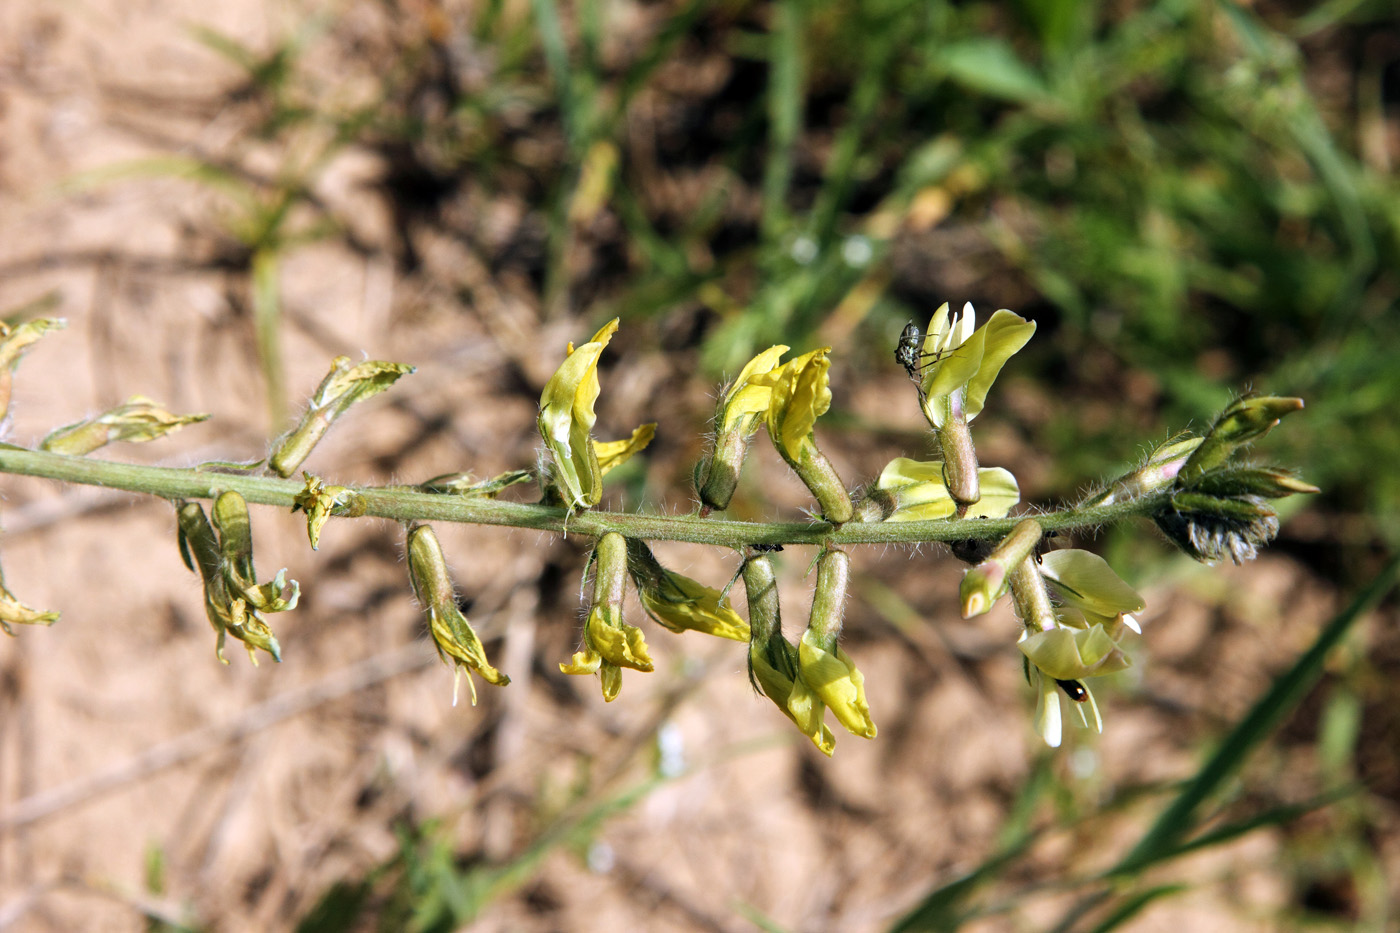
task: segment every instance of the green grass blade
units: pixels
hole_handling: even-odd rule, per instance
[[[1119,927],[1134,917],[1155,900],[1189,890],[1189,885],[1173,884],[1154,887],[1138,893],[1127,899],[1110,913],[1103,921],[1093,928],[1092,933],[1106,933]]]
[[[274,249],[266,248],[255,251],[251,261],[251,302],[257,350],[266,388],[270,428],[274,434],[284,429],[287,409],[286,394],[280,339],[280,257]]]
[[[1293,711],[1321,676],[1325,659],[1361,617],[1395,586],[1400,557],[1394,557],[1354,601],[1324,627],[1313,644],[1290,669],[1279,676],[1268,691],[1229,734],[1138,843],[1108,874],[1114,876],[1133,874],[1171,854],[1194,826],[1197,808],[1241,767],[1245,760]]]
[[[796,140],[800,129],[804,94],[804,46],[803,37],[804,17],[800,0],[784,0],[774,10],[774,29],[769,46],[769,82],[767,90],[767,105],[770,130],[768,153],[763,175],[761,228],[765,242],[774,243],[785,227],[788,216],[786,200],[792,176]]]

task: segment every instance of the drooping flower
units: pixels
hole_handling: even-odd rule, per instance
[[[510,678],[489,664],[483,644],[458,606],[441,545],[431,527],[427,525],[418,525],[409,530],[407,546],[411,585],[427,616],[429,631],[440,657],[454,667],[453,704],[457,703],[457,691],[461,676],[465,671],[473,707],[478,701],[471,672],[477,673],[490,684],[502,686],[509,684]]]
[[[226,572],[220,540],[199,502],[187,501],[178,504],[178,542],[182,558],[189,569],[199,572],[203,581],[206,616],[217,633],[216,654],[221,663],[228,663],[222,651],[227,635],[245,643],[251,660],[257,665],[256,649],[262,649],[280,662],[280,647],[270,628],[240,587],[243,570],[233,573]],[[244,545],[240,531],[234,530],[229,552],[242,554]],[[290,609],[295,600],[282,600],[281,609]],[[247,571],[251,575],[251,547],[249,543]]]
[[[582,649],[574,654],[569,662],[559,664],[561,672],[574,675],[599,674],[605,701],[612,702],[620,691],[622,667],[650,673],[653,667],[641,629],[623,622],[623,600],[628,569],[627,544],[620,534],[609,532],[600,538],[593,554],[594,579],[592,604],[584,626]]]
[[[674,632],[695,631],[739,641],[749,641],[750,627],[727,603],[720,592],[662,566],[644,542],[628,538],[627,542],[628,568],[644,608],[657,623]]]

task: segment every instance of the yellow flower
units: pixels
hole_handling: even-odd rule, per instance
[[[932,426],[940,430],[950,420],[972,421],[981,411],[990,388],[1006,361],[1026,344],[1034,332],[1036,325],[1005,309],[996,311],[983,328],[975,331],[975,313],[970,303],[966,304],[961,315],[949,316],[949,307],[946,302],[937,310],[928,327],[921,352],[931,360],[922,372],[921,389],[924,398],[923,409]]]
[[[579,675],[599,673],[604,697],[608,703],[617,697],[621,683],[621,671],[624,667],[643,672],[650,672],[654,669],[641,630],[622,621],[620,607],[608,605],[596,605],[591,608],[585,624],[583,650],[575,653],[569,662],[560,664],[561,673]]]
[[[954,517],[958,507],[945,485],[942,461],[918,461],[907,458],[897,458],[885,466],[876,484],[875,489],[867,498],[881,505],[882,521],[893,522],[932,520]],[[983,468],[978,470],[981,498],[964,513],[967,518],[1003,518],[1019,501],[1019,488],[1015,477],[1007,470],[1000,468]]]
[[[541,396],[537,426],[556,466],[556,483],[569,509],[590,507],[597,504],[601,496],[601,472],[590,431],[596,423],[595,403],[601,391],[596,370],[600,356],[618,327],[618,319],[613,319],[596,333],[590,341],[577,348],[569,345],[567,357],[546,385]]]
[[[716,407],[714,444],[709,457],[697,464],[695,486],[706,509],[726,509],[738,484],[739,472],[748,449],[749,438],[767,414],[771,403],[773,375],[779,359],[789,348],[777,344],[751,359],[724,393]]]
[[[717,431],[722,432],[738,431],[746,436],[757,429],[760,417],[766,414],[770,406],[772,395],[772,376],[780,358],[789,348],[783,345],[775,345],[757,355],[747,363],[725,393],[717,408]]]
[[[739,641],[748,641],[751,628],[723,599],[719,591],[663,567],[645,543],[634,539],[627,539],[628,569],[638,590],[640,600],[648,613],[659,625],[678,633],[691,630]]]
[[[429,525],[417,525],[408,534],[408,557],[412,587],[427,615],[430,633],[440,657],[454,666],[453,706],[456,706],[458,687],[462,673],[466,672],[473,707],[477,702],[477,696],[470,672],[476,672],[492,685],[506,686],[511,679],[489,664],[483,644],[459,609],[440,543]]]
[[[1085,629],[1100,625],[1112,639],[1120,639],[1124,625],[1140,633],[1138,623],[1131,613],[1141,611],[1146,607],[1143,598],[1116,574],[1103,558],[1091,552],[1077,549],[1066,549],[1046,552],[1040,559],[1040,572],[1059,598],[1061,605],[1055,612],[1061,624]]]
[[[770,402],[766,415],[766,421],[773,443],[791,464],[800,461],[802,448],[811,436],[816,420],[829,409],[832,399],[828,375],[830,361],[827,355],[830,347],[815,350],[794,359],[768,375],[772,383]]]
[[[878,731],[871,718],[864,690],[864,678],[846,653],[838,645],[833,653],[822,648],[818,643],[814,633],[810,629],[804,632],[798,647],[800,678],[833,713],[841,724],[853,734],[867,738],[874,738]]]
[[[749,664],[751,676],[759,690],[773,702],[823,754],[830,756],[834,753],[835,736],[824,722],[825,705],[821,698],[803,679],[799,671],[798,650],[779,634],[768,642],[750,645]]]

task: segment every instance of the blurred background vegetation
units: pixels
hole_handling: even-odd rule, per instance
[[[942,301],[1012,309],[1040,326],[999,387],[994,441],[1034,502],[1065,499],[1129,462],[1147,442],[1204,421],[1241,390],[1305,397],[1308,408],[1270,439],[1267,454],[1325,490],[1285,526],[1276,547],[1350,599],[1379,575],[1398,541],[1400,350],[1400,22],[1387,1],[1064,0],[814,2],[368,0],[285,11],[274,42],[255,46],[205,27],[189,37],[225,59],[230,81],[218,99],[152,98],[237,113],[239,130],[225,145],[112,164],[77,179],[84,191],[135,176],[183,177],[215,194],[205,227],[190,233],[190,261],[241,277],[274,429],[287,416],[282,269],[295,251],[326,241],[387,260],[427,298],[480,320],[514,367],[506,388],[532,401],[562,342],[621,315],[616,372],[649,360],[675,373],[653,405],[681,427],[655,450],[671,471],[631,474],[631,501],[684,503],[690,428],[708,417],[706,390],[770,343],[838,348],[838,390],[828,430],[919,446],[914,426],[847,405],[865,375],[907,395],[891,353],[905,321],[925,321]],[[1297,874],[1259,929],[1391,929],[1398,866],[1379,856],[1371,826],[1400,803],[1400,643],[1390,631],[1323,671],[1322,655],[1284,658],[1269,689],[1184,741],[1192,748],[1225,748],[1183,784],[1145,785],[1116,798],[1106,818],[1052,758],[1041,758],[1009,800],[992,844],[963,872],[927,879],[927,898],[883,905],[909,929],[977,929],[978,918],[1014,915],[1031,896],[1075,894],[1056,919],[1063,930],[1130,928],[1193,881],[1160,868],[1176,856],[1266,830],[1285,835]],[[525,853],[487,864],[424,818],[405,824],[394,858],[327,891],[297,928],[449,930],[526,884],[544,853],[558,846],[591,856],[597,827],[645,797],[650,781],[610,796],[586,785]],[[1184,579],[1191,572],[1140,529],[1103,535],[1096,545],[1129,580]],[[1279,800],[1264,775],[1236,784],[1249,752],[1281,742],[1265,759],[1282,762],[1301,746],[1320,777],[1309,796]],[[322,179],[349,153],[373,158],[356,200],[390,218],[392,238],[371,237],[357,213],[325,197]],[[1019,860],[1044,835],[1068,826],[1088,864],[1072,879],[1027,871]],[[1096,826],[1145,796],[1155,801],[1153,827],[1095,850]],[[862,596],[888,619],[909,611],[880,582]],[[1201,804],[1228,786],[1232,808],[1206,827]],[[1356,617],[1341,614],[1320,644],[1343,644]],[[797,929],[751,911],[754,928]]]

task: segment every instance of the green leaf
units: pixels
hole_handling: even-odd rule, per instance
[[[1042,76],[1023,61],[1006,41],[994,38],[982,38],[956,42],[944,47],[937,56],[936,62],[950,78],[972,91],[1020,103],[1033,103],[1046,100],[1050,95]]]

